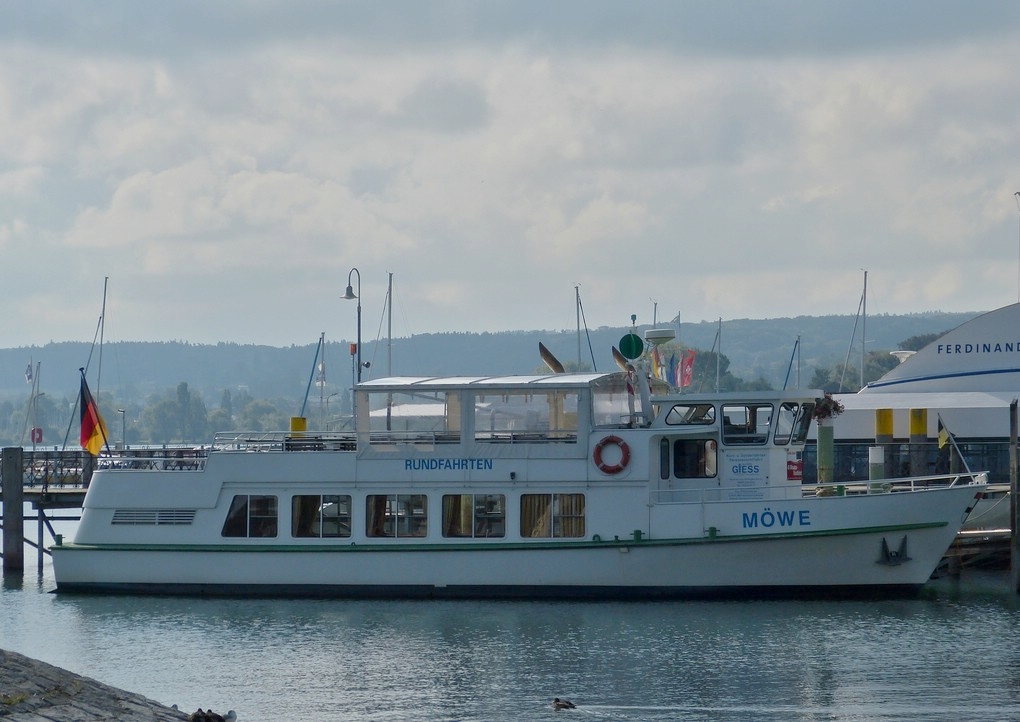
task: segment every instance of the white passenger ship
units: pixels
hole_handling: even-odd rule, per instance
[[[102,459],[89,487],[75,539],[52,547],[57,591],[304,596],[660,598],[701,596],[846,595],[917,591],[931,576],[984,487],[983,475],[915,478],[868,484],[803,485],[803,450],[819,391],[706,394],[652,393],[641,374],[593,373],[503,377],[385,378],[357,385],[355,431],[218,435],[208,453],[191,458],[147,460]]]

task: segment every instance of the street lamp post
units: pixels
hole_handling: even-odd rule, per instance
[[[346,300],[357,300],[357,334],[356,338],[357,348],[357,367],[356,378],[360,384],[362,367],[361,356],[361,290],[360,273],[357,268],[352,268],[349,274],[347,287],[345,293],[342,298]],[[355,273],[357,276],[357,283],[358,287],[356,295],[350,280]]]
[[[349,272],[348,283],[345,293],[342,297],[345,300],[357,300],[357,323],[356,346],[356,359],[352,358],[356,364],[356,369],[353,381],[355,384],[360,383],[362,370],[361,353],[362,340],[361,339],[361,290],[360,271],[355,267]],[[357,415],[356,390],[352,387],[352,415],[356,421]],[[358,287],[356,295],[354,291],[351,280],[356,273]]]
[[[118,409],[118,413],[121,415],[122,423],[122,439],[121,446],[122,450],[126,449],[126,422],[125,409]]]

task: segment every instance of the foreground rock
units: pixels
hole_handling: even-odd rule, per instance
[[[188,714],[139,695],[106,685],[94,680],[13,652],[0,649],[0,718],[6,722],[90,722],[104,720],[162,722],[188,720]]]

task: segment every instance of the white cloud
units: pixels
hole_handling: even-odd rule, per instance
[[[112,276],[129,299],[123,338],[187,338],[198,341],[235,340],[234,333],[261,334],[261,343],[306,342],[307,328],[237,322],[254,307],[338,297],[351,266],[363,272],[365,305],[381,305],[387,270],[413,305],[419,331],[570,327],[574,283],[581,283],[592,325],[620,322],[654,298],[691,320],[855,311],[861,267],[872,270],[878,312],[988,309],[1009,301],[1016,289],[1016,179],[1012,151],[1019,143],[1019,28],[949,12],[946,26],[873,4],[856,11],[881,15],[882,27],[835,3],[790,3],[804,14],[801,38],[750,3],[743,24],[711,39],[703,29],[719,25],[712,9],[649,3],[634,18],[598,2],[584,21],[569,29],[559,10],[512,4],[405,6],[386,22],[369,9],[320,4],[318,18],[268,2],[239,11],[230,26],[215,8],[188,7],[208,22],[186,43],[187,13],[167,10],[163,35],[144,11],[115,22],[136,23],[129,40],[88,41],[67,27],[25,28],[0,51],[0,262],[56,269],[45,324],[13,322],[9,344],[81,336],[80,319],[58,311],[81,303],[81,278]],[[0,314],[20,320],[22,306],[0,300]],[[25,298],[30,283],[18,277],[11,295]],[[761,36],[741,46],[751,28]]]

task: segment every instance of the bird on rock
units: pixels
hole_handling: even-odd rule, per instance
[[[233,710],[229,710],[225,716],[217,713],[211,710],[204,710],[200,708],[195,712],[188,716],[189,722],[236,722],[236,714]]]

